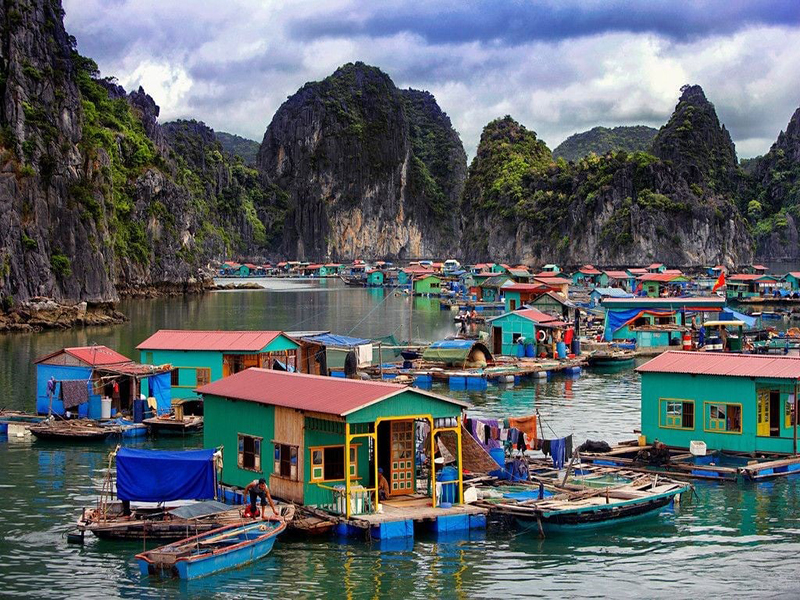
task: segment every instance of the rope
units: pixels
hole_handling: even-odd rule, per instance
[[[394,295],[390,293],[385,295],[384,299],[373,307],[355,326],[349,330],[348,335],[349,335],[370,316],[373,312],[390,298]]]

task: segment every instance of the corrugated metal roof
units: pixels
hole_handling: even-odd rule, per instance
[[[534,281],[540,282],[545,285],[553,285],[558,286],[571,283],[571,280],[556,276],[536,276]]]
[[[546,292],[546,286],[539,284],[522,284],[516,283],[512,285],[503,286],[503,291],[535,292],[538,291]]]
[[[514,311],[488,319],[488,323],[500,319],[512,314],[519,316],[541,325],[545,325],[551,327],[561,325],[567,325],[567,323],[558,318],[533,308],[527,308]]]
[[[264,404],[344,416],[371,404],[388,398],[410,389],[403,385],[381,382],[354,380],[322,376],[284,372],[257,368],[251,368],[228,377],[216,381],[197,389],[197,393],[214,395]],[[469,406],[465,403],[414,388],[415,392],[460,406]]]
[[[91,366],[112,365],[119,365],[133,362],[131,359],[103,345],[95,345],[96,346],[62,348],[63,349],[50,353],[35,360],[34,365],[42,362],[62,353],[66,353]]]
[[[728,278],[729,281],[753,281],[757,280],[768,281],[777,281],[774,277],[767,275],[755,273],[741,273],[730,275]]]
[[[638,277],[639,280],[643,281],[666,282],[670,282],[680,278],[687,279],[682,274],[674,273],[662,272],[664,273],[650,273],[644,274]]]
[[[785,379],[800,380],[800,357],[731,354],[704,352],[667,351],[636,369],[639,373],[680,373],[685,374]]]
[[[650,269],[659,268],[663,266],[665,266],[661,263],[653,263],[646,268]]]
[[[623,305],[635,304],[640,305],[657,305],[661,304],[679,307],[688,306],[702,306],[723,307],[725,304],[725,299],[721,297],[672,297],[662,298],[639,297],[635,298],[604,298],[602,302],[604,306]]]
[[[138,350],[193,350],[259,352],[283,332],[278,331],[213,331],[191,330],[159,330],[137,346]]]
[[[608,270],[604,272],[607,276],[617,279],[626,279],[630,277],[628,273],[624,271],[612,270]]]

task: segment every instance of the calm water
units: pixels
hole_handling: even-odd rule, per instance
[[[110,445],[76,448],[18,439],[0,441],[0,485],[4,500],[0,506],[0,597],[165,598],[193,596],[207,598],[319,597],[352,598],[588,597],[607,596],[640,598],[762,595],[796,598],[800,593],[797,571],[800,548],[800,479],[792,478],[756,485],[697,484],[697,496],[654,518],[621,527],[566,537],[539,538],[517,530],[498,529],[453,539],[418,537],[413,543],[388,546],[358,542],[280,540],[270,557],[249,567],[189,583],[140,578],[132,557],[143,544],[101,542],[88,536],[86,546],[67,545],[65,538],[82,506],[91,504],[102,480]],[[114,328],[0,337],[0,387],[4,405],[29,410],[33,407],[31,358],[64,346],[96,342],[110,345],[133,357],[135,345],[158,327],[329,329],[354,335],[408,337],[410,299],[367,290],[347,289],[324,283],[277,291],[225,292],[194,298],[128,302],[122,307],[132,322]],[[527,414],[538,407],[548,432],[615,441],[630,438],[638,422],[639,379],[631,370],[614,373],[588,372],[576,379],[561,377],[508,389],[492,386],[485,393],[454,392],[474,404],[473,415]],[[437,303],[417,299],[413,318],[414,338],[431,339],[452,331],[451,314],[439,311]],[[174,441],[158,447],[180,447],[184,442]]]

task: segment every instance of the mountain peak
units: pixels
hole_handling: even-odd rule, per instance
[[[681,89],[681,94],[679,102],[687,102],[693,104],[702,104],[709,103],[701,86],[697,85],[685,84]]]

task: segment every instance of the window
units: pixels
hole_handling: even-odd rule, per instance
[[[694,429],[694,401],[689,401],[661,398],[661,413],[663,418],[660,423],[660,427],[664,428],[685,429]]]
[[[294,481],[298,480],[298,446],[275,443],[273,474],[278,475],[283,478],[289,479]]]
[[[171,386],[176,387],[180,385],[180,375],[179,368],[173,368],[171,371]]]
[[[789,428],[794,427],[795,423],[795,396],[793,393],[788,395],[785,404],[785,420],[784,427]]]
[[[322,447],[310,448],[311,460],[311,481],[339,481],[344,479],[344,446],[331,446],[327,447]],[[357,463],[357,446],[350,446],[350,478],[356,478],[358,470]]]
[[[517,307],[517,301],[513,299],[511,299],[510,302],[510,309],[511,311],[515,311]]]
[[[737,404],[717,403],[706,403],[707,409],[707,416],[706,431],[713,432],[742,433],[742,421],[741,416],[742,410],[741,405]]]
[[[210,368],[196,368],[196,382],[197,386],[202,386],[210,383],[210,378],[211,374],[210,372]]]
[[[238,459],[237,463],[240,468],[257,472],[261,472],[261,444],[262,438],[247,435],[239,434],[238,439]]]

